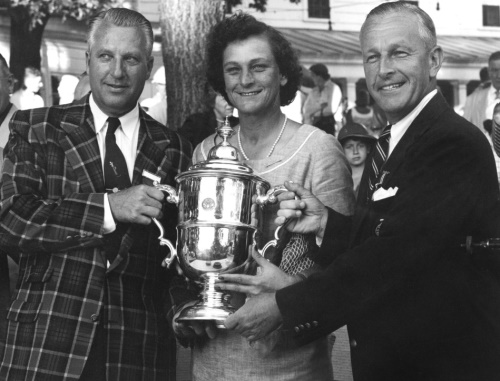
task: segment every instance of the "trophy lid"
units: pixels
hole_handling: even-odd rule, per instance
[[[178,179],[188,176],[206,174],[210,175],[214,174],[221,175],[233,175],[247,177],[254,177],[260,180],[266,181],[253,174],[253,170],[247,165],[239,160],[240,155],[238,149],[230,144],[227,140],[235,133],[229,122],[229,116],[226,116],[223,125],[217,128],[217,136],[223,140],[209,151],[207,160],[194,164],[185,172],[177,176]]]

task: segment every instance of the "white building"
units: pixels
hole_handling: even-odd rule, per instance
[[[299,52],[301,63],[307,68],[314,63],[321,62],[328,66],[331,75],[342,87],[349,100],[354,101],[356,87],[364,77],[361,54],[358,40],[360,27],[367,13],[385,0],[302,0],[297,4],[287,0],[268,0],[267,11],[263,14],[248,7],[252,0],[242,0],[242,5],[236,8],[253,14],[259,19],[279,29]],[[467,93],[467,85],[472,85],[479,80],[479,70],[487,64],[488,57],[493,51],[500,50],[500,0],[421,0],[415,2],[431,16],[435,23],[438,35],[438,43],[443,47],[445,54],[445,62],[438,76],[440,88],[447,99],[455,106],[463,104]],[[85,24],[68,19],[64,24],[59,18],[51,18],[45,32],[43,48],[45,83],[53,76],[58,78],[64,74],[78,75],[85,70]],[[158,30],[158,41],[160,37],[159,28],[159,9],[158,0],[132,0],[131,5],[146,16]],[[0,12],[0,53],[9,58],[9,18],[6,11]],[[162,64],[160,42],[154,45],[155,65],[154,70]],[[143,97],[151,96],[151,89],[147,86]],[[0,0],[0,5],[8,0]]]

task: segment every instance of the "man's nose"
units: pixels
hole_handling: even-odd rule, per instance
[[[124,71],[123,62],[121,59],[114,59],[112,62],[111,73],[113,77],[118,78],[122,77],[124,75]]]
[[[391,57],[381,57],[379,65],[379,75],[382,76],[386,76],[390,74],[394,73],[394,63]]]

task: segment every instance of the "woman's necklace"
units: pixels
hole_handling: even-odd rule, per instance
[[[277,138],[273,144],[267,156],[267,158],[271,156],[276,146],[283,134],[287,122],[287,118],[285,115],[285,119],[280,132]],[[241,129],[241,125],[240,125],[237,133],[238,143],[240,151],[245,159],[246,160],[250,160],[248,156],[246,154],[242,146],[240,133]]]

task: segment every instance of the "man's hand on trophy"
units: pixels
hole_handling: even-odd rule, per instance
[[[175,335],[179,337],[186,338],[202,337],[206,336],[211,339],[214,339],[217,335],[217,329],[214,321],[204,320],[197,321],[193,320],[184,322],[177,321],[177,319],[180,315],[183,310],[196,304],[197,304],[197,301],[186,303],[186,304],[179,309],[174,316],[172,324]]]
[[[225,320],[224,324],[227,329],[234,330],[247,339],[251,343],[261,339],[268,335],[279,327],[282,322],[282,317],[275,299],[275,293],[262,293],[262,294],[249,298],[243,306]]]
[[[277,224],[281,225],[287,222],[286,229],[294,233],[315,233],[320,240],[323,236],[328,216],[327,208],[307,189],[293,182],[286,181],[284,185],[291,192],[285,192],[278,197],[280,201],[280,208],[277,213],[278,217],[274,220]]]
[[[108,194],[108,198],[112,214],[115,221],[147,225],[151,223],[153,217],[160,219],[162,216],[162,203],[164,199],[164,193],[153,187],[145,185],[137,185],[115,193]]]
[[[216,291],[232,291],[244,293],[248,296],[253,296],[268,292],[273,292],[302,280],[299,276],[289,275],[270,262],[261,255],[253,248],[252,256],[255,260],[258,266],[256,275],[234,274],[219,274],[219,281],[215,285]]]

